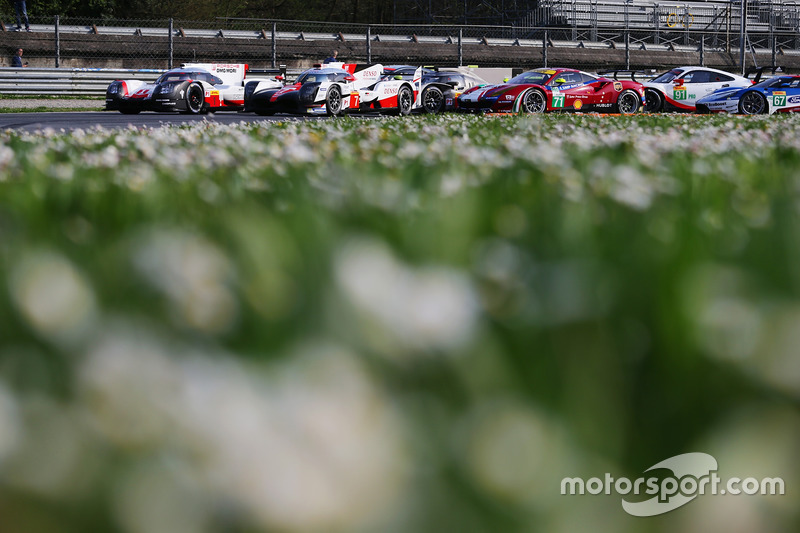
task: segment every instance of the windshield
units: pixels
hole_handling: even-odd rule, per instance
[[[217,85],[223,83],[223,80],[207,72],[199,71],[181,71],[179,72],[168,72],[163,74],[156,82],[158,84],[170,83],[191,80],[203,81],[212,85]]]
[[[551,78],[555,71],[530,71],[521,74],[513,78],[506,83],[511,84],[535,84],[544,85],[547,80]]]
[[[156,83],[165,83],[181,81],[193,79],[193,73],[184,71],[185,72],[169,72],[165,73],[158,79]]]
[[[331,73],[310,72],[306,72],[297,77],[296,83],[302,84],[309,83],[314,83],[330,81],[334,81],[335,74]]]
[[[668,83],[672,81],[682,74],[683,70],[679,69],[674,69],[662,74],[656,78],[651,81],[654,83]]]
[[[772,77],[758,83],[754,87],[765,88],[797,88],[800,83],[800,78],[790,77]]]

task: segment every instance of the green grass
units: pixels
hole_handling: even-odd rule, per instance
[[[797,483],[800,393],[795,340],[800,321],[800,121],[797,117],[659,116],[613,117],[572,115],[536,117],[438,117],[221,125],[209,123],[152,130],[0,133],[0,309],[0,501],[0,515],[11,530],[41,531],[134,530],[174,520],[212,530],[523,531],[669,532],[732,528],[745,517],[755,530],[797,531],[797,495],[729,500],[707,496],[665,516],[637,520],[621,511],[619,496],[559,497],[561,477],[639,476],[650,466],[673,455],[700,450],[718,458],[721,477],[778,476]]]

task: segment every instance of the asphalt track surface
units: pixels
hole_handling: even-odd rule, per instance
[[[205,115],[185,115],[173,113],[162,113],[144,112],[137,115],[126,115],[116,112],[90,111],[80,112],[0,113],[0,130],[10,129],[26,131],[37,131],[46,129],[70,131],[78,129],[89,129],[99,126],[105,129],[144,128],[157,128],[167,125],[176,125],[207,121],[226,124],[245,122],[253,122],[318,119],[320,117],[299,117],[287,115],[281,115],[270,117],[262,117],[251,113],[221,112]]]

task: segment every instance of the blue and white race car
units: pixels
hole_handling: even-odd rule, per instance
[[[715,113],[719,112],[736,113],[751,115],[795,112],[800,111],[800,75],[782,75],[769,78],[746,88],[735,88],[719,90],[706,97],[699,100],[696,107],[698,113]]]

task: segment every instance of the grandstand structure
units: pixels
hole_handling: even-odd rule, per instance
[[[621,28],[646,31],[659,30],[665,31],[690,30],[694,32],[706,32],[735,31],[739,28],[741,4],[735,1],[605,0],[394,0],[393,24],[435,24],[489,26],[507,26],[521,28],[570,28],[573,39],[579,39],[582,29]],[[745,0],[747,30],[756,33],[800,31],[800,0]]]

